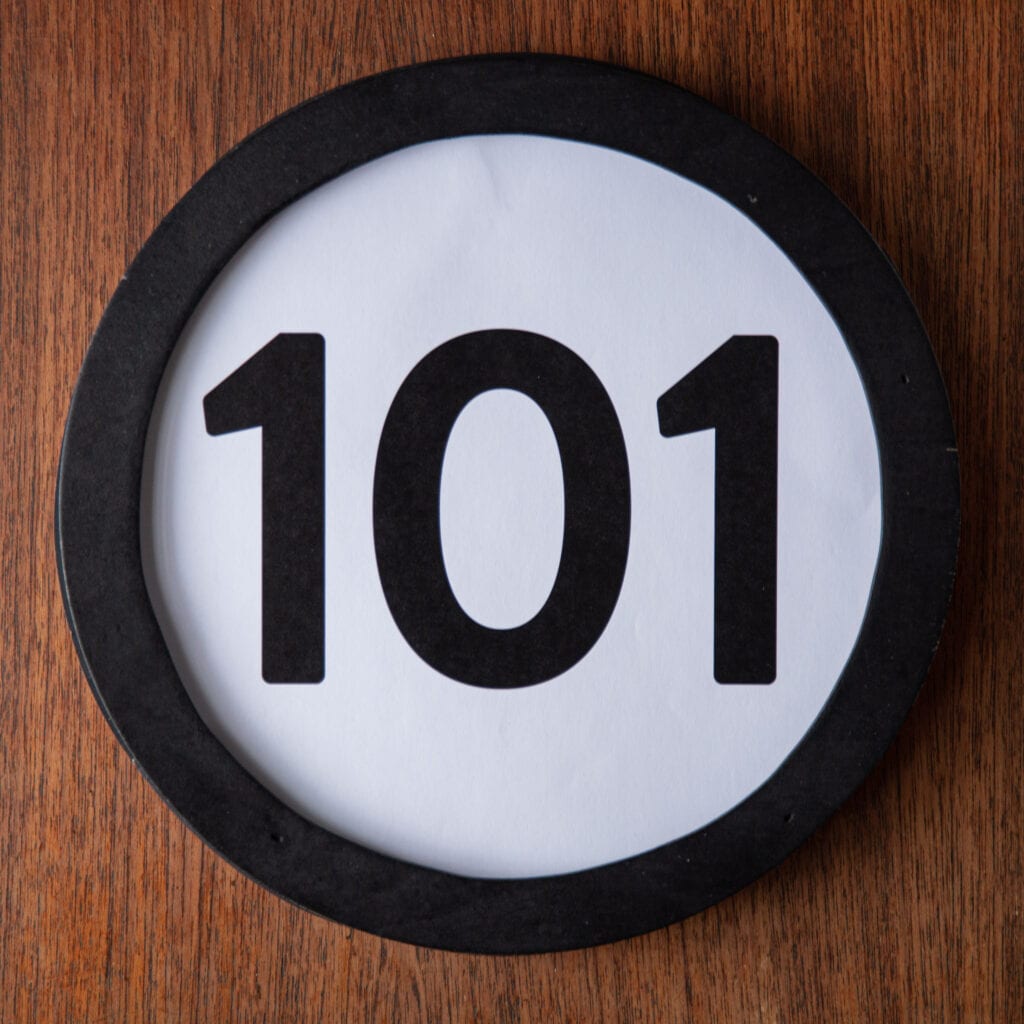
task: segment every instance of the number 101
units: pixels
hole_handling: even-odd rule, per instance
[[[373,529],[377,564],[383,591],[395,623],[411,647],[436,670],[465,684],[512,689],[544,682],[570,669],[595,645],[613,613],[624,577],[630,537],[630,478],[624,439],[614,407],[600,380],[579,356],[551,338],[518,330],[497,329],[462,335],[435,348],[414,367],[397,392],[386,418],[378,447],[373,490]],[[320,682],[325,676],[324,338],[318,334],[285,333],[277,336],[204,397],[205,426],[212,436],[262,427],[262,672],[266,682]],[[772,336],[734,336],[657,399],[660,431],[666,438],[715,429],[714,676],[718,683],[772,683],[776,674],[778,343]],[[542,609],[529,621],[513,629],[492,629],[465,614],[451,588],[443,561],[439,513],[441,472],[449,435],[462,409],[477,396],[492,389],[515,389],[532,399],[546,415],[559,447],[565,499],[562,551],[554,585]]]

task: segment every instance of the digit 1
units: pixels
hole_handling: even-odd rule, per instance
[[[734,336],[661,396],[657,404],[661,434],[667,438],[714,428],[715,434],[714,675],[718,683],[773,683],[776,677],[778,425],[778,341],[772,336]]]
[[[517,330],[496,329],[459,336],[437,347],[412,369],[395,396],[382,431],[375,468],[373,514],[377,563],[384,594],[396,625],[412,648],[437,671],[466,684],[490,688],[514,688],[539,684],[566,671],[586,655],[600,637],[616,605],[625,572],[630,534],[630,486],[625,441],[611,400],[595,373],[571,350],[548,337]],[[533,399],[549,419],[561,456],[565,504],[562,552],[551,594],[533,619],[514,629],[491,629],[476,622],[464,612],[453,593],[444,566],[439,519],[441,473],[449,435],[462,409],[477,396],[491,389],[514,389]]]
[[[322,682],[324,675],[324,339],[320,334],[284,333],[277,336],[203,398],[206,428],[211,436],[262,427],[262,676],[267,683]]]

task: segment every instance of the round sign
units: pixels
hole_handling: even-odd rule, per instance
[[[672,85],[619,69],[562,57],[470,58],[390,72],[325,94],[263,128],[213,167],[152,235],[116,292],[90,348],[69,416],[58,485],[58,554],[69,619],[92,687],[117,734],[171,806],[208,842],[257,880],[314,911],[381,935],[445,948],[494,952],[550,950],[610,941],[678,920],[730,894],[782,859],[850,794],[891,740],[922,682],[941,627],[954,570],[958,523],[957,455],[944,391],[926,336],[893,269],[850,213],[807,171],[755,132]]]

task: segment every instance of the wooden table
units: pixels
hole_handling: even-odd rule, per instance
[[[3,0],[0,6],[0,416],[3,578],[0,730],[3,902],[0,926],[0,1019],[7,1021],[684,1021],[1024,1021],[1024,643],[1019,502],[1024,498],[1024,355],[1023,6],[1011,0],[955,4],[886,2],[654,3],[435,0],[325,3],[315,16],[289,0],[253,3]],[[218,156],[268,118],[331,86],[392,66],[455,54],[502,50],[555,51],[611,60],[674,80],[747,120],[805,162],[858,214],[893,259],[923,315],[948,384],[962,454],[963,516],[960,574],[945,634],[926,686],[896,742],[854,798],[782,867],[714,909],[662,932],[589,951],[521,959],[458,956],[379,940],[296,910],[242,876],[198,841],[160,800],[117,743],[86,686],[60,606],[52,532],[55,473],[64,416],[89,336],[129,260],[171,205]]]

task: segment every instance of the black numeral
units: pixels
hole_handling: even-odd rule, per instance
[[[600,380],[579,356],[550,338],[518,330],[488,330],[456,337],[433,350],[410,371],[391,404],[379,443],[373,488],[373,528],[379,578],[395,623],[411,647],[438,672],[470,685],[493,688],[528,687],[560,675],[582,659],[597,642],[617,603],[629,552],[630,490],[626,448],[614,407]],[[771,336],[734,336],[660,397],[657,404],[660,430],[665,437],[715,430],[714,677],[720,683],[772,683],[776,678],[778,425],[778,341]],[[552,592],[532,620],[512,629],[489,629],[466,615],[452,590],[443,561],[439,509],[442,466],[451,430],[467,403],[492,389],[514,389],[533,399],[546,415],[557,440],[562,465],[565,516],[561,557]],[[263,678],[269,682],[320,682],[324,674],[324,340],[320,334],[279,334],[203,399],[208,433],[212,435],[262,427]]]
[[[591,368],[571,350],[547,337],[515,330],[490,330],[458,337],[436,348],[413,369],[400,387],[386,418],[378,450],[374,486],[374,527],[378,568],[386,599],[398,628],[415,651],[438,671],[467,684],[504,689],[533,685],[558,676],[584,657],[601,635],[617,602],[626,566],[630,525],[629,471],[623,434],[609,396]],[[478,395],[497,388],[516,389],[534,400],[549,418],[561,455],[565,501],[563,546],[555,583],[546,603],[532,620],[514,629],[491,629],[466,616],[452,592],[443,562],[439,517],[441,470],[450,432],[461,410]]]
[[[324,338],[318,334],[279,334],[204,398],[205,427],[212,436],[262,427],[262,675],[267,682],[321,682],[324,672]]]
[[[734,336],[660,397],[657,404],[661,433],[667,437],[715,429],[714,677],[720,683],[771,683],[776,679],[778,410],[778,341],[771,336]]]

